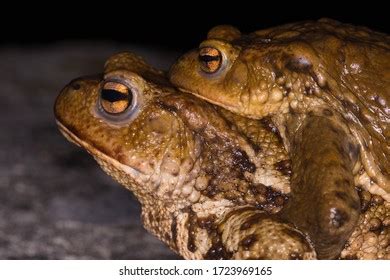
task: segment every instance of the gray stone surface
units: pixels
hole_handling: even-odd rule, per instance
[[[175,57],[174,53],[160,53],[150,48],[146,48],[118,45],[110,43],[60,43],[55,45],[35,47],[0,47],[0,223],[0,259],[171,259],[178,258],[163,244],[144,229],[140,221],[140,205],[131,194],[102,172],[90,156],[79,148],[69,143],[61,136],[56,127],[53,115],[53,104],[56,96],[63,86],[72,79],[82,75],[93,74],[101,71],[106,58],[113,53],[124,50],[132,50],[144,56],[148,61],[156,66],[166,68]]]

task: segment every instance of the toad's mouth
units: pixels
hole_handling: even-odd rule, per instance
[[[59,129],[62,135],[70,142],[80,147],[84,147],[84,145],[80,142],[86,143],[80,139],[73,133],[67,128],[57,119],[56,118],[56,122]]]
[[[96,158],[105,162],[133,176],[138,176],[145,174],[139,170],[132,167],[124,164],[113,158],[107,155],[107,154],[96,148],[88,142],[82,140],[77,136],[57,119],[56,118],[56,122],[60,131],[65,138],[70,142],[76,145],[85,149],[89,153],[96,159]]]
[[[199,92],[194,91],[190,91],[184,88],[179,87],[177,88],[181,91],[195,96],[212,104],[219,106],[228,110],[235,111],[235,106],[229,106],[229,104],[226,104],[215,99],[211,99],[204,95],[197,93]]]

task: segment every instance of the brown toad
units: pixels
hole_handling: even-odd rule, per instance
[[[298,230],[280,220],[275,214],[282,208],[289,191],[290,166],[288,157],[270,123],[238,116],[218,107],[214,107],[194,97],[177,91],[170,86],[162,73],[145,64],[140,58],[131,54],[125,53],[114,56],[107,61],[104,76],[86,77],[72,81],[57,98],[55,112],[59,128],[68,139],[87,150],[97,160],[104,170],[136,195],[142,205],[143,223],[147,229],[185,258],[194,259],[229,259],[308,259],[316,257],[309,240]],[[387,227],[389,223],[390,205],[367,192],[360,191],[365,213],[360,218],[359,223],[342,254],[341,258],[390,258],[388,251],[390,239]]]
[[[272,123],[282,138],[292,162],[291,198],[280,215],[309,235],[314,244],[319,258],[334,258],[338,256],[357,224],[361,206],[355,186],[383,197],[388,203],[390,199],[390,42],[389,36],[361,27],[356,27],[325,19],[315,22],[304,22],[291,24],[243,35],[236,28],[229,26],[218,26],[210,30],[207,40],[201,43],[199,48],[184,55],[170,69],[170,81],[182,90],[196,95],[231,111],[253,119],[266,119]]]
[[[141,58],[129,53],[122,53],[109,58],[105,66],[104,75],[77,79],[66,86],[56,100],[55,113],[59,128],[65,137],[88,151],[108,174],[134,193],[142,206],[142,218],[145,227],[186,259],[227,259],[231,258],[246,259],[252,258],[283,259],[295,258],[310,259],[315,257],[315,253],[306,237],[292,226],[283,222],[272,213],[278,212],[282,207],[289,189],[289,170],[287,154],[280,144],[277,136],[260,122],[240,117],[218,108],[190,95],[179,92],[170,86],[163,73],[150,67]]]

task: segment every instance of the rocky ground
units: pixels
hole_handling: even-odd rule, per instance
[[[105,60],[109,55],[122,50],[132,50],[142,55],[151,63],[158,67],[166,68],[177,55],[173,53],[158,53],[152,49],[119,45],[108,43],[59,43],[55,45],[34,47],[0,47],[0,230],[0,259],[173,259],[178,258],[163,244],[144,229],[140,221],[140,205],[131,194],[104,174],[88,154],[65,140],[57,130],[53,116],[53,105],[56,95],[67,82],[76,77],[101,71]]]

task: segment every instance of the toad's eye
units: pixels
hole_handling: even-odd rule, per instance
[[[216,72],[221,67],[222,63],[222,56],[219,50],[215,48],[211,47],[202,47],[201,49],[200,47],[198,59],[199,60],[201,69],[206,73],[211,74]]]
[[[133,98],[133,93],[126,85],[116,82],[109,81],[105,83],[101,89],[100,94],[100,103],[102,108],[106,113],[111,114],[119,114],[125,111],[132,104]]]

